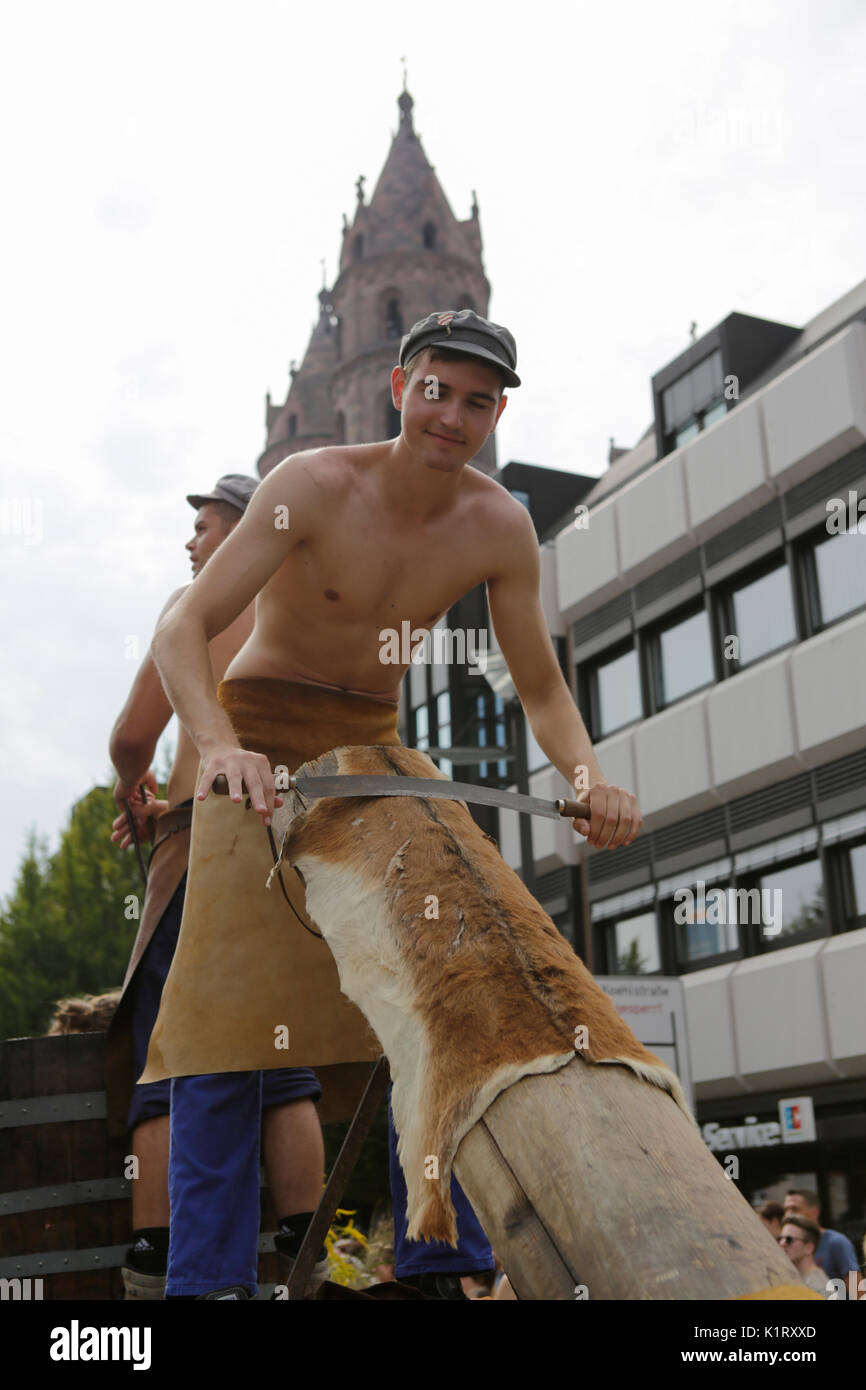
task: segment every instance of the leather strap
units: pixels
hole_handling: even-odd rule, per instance
[[[156,826],[159,837],[154,843],[150,857],[151,862],[158,849],[170,836],[190,827],[192,820],[192,805],[187,806],[184,804],[166,811],[159,819]]]

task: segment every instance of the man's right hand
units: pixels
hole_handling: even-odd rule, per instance
[[[252,808],[258,813],[264,826],[270,826],[274,809],[283,806],[282,798],[276,793],[273,773],[268,758],[264,755],[247,751],[234,747],[212,749],[207,757],[203,757],[202,775],[196,794],[196,800],[204,800],[209,793],[217,776],[224,775],[228,785],[228,793],[231,800],[239,804],[248,795]]]

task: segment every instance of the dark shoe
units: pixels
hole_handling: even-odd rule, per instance
[[[459,1275],[424,1273],[416,1276],[399,1276],[399,1283],[416,1289],[426,1297],[432,1299],[453,1301],[458,1300],[469,1301],[463,1291]]]
[[[281,1228],[275,1236],[275,1249],[277,1254],[280,1273],[280,1280],[284,1285],[289,1283],[305,1232],[289,1231]],[[326,1248],[322,1246],[318,1259],[312,1270],[303,1297],[311,1297],[328,1278],[329,1262]]]
[[[124,1286],[124,1300],[128,1301],[135,1300],[165,1300],[166,1274],[146,1274],[125,1265],[121,1270]]]
[[[237,1301],[244,1300],[250,1300],[252,1297],[244,1286],[230,1286],[226,1288],[196,1296],[196,1301],[211,1300]]]

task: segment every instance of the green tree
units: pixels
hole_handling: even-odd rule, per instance
[[[145,892],[133,851],[121,851],[110,839],[111,824],[117,813],[110,788],[96,787],[83,797],[73,808],[56,853],[50,855],[45,841],[31,831],[12,894],[0,909],[0,1037],[40,1035],[48,1029],[56,1001],[71,994],[98,993],[120,986],[137,929]]]
[[[647,959],[640,956],[637,937],[630,942],[627,952],[617,956],[617,974],[638,975],[643,973],[647,964]]]

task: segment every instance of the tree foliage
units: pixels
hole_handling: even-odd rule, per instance
[[[31,831],[12,894],[0,908],[0,1037],[41,1035],[48,1030],[57,999],[84,993],[100,993],[121,985],[136,932],[145,893],[133,850],[121,851],[110,839],[111,825],[117,811],[110,788],[96,787],[74,806],[56,852],[50,855],[46,841]]]

